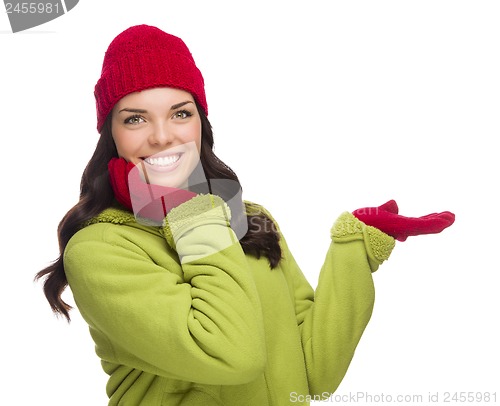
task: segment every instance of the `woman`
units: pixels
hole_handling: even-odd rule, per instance
[[[360,338],[373,310],[374,289],[371,275],[390,254],[396,239],[403,241],[410,235],[437,233],[453,223],[454,214],[447,212],[416,218],[399,217],[395,202],[342,214],[331,229],[331,242],[315,293],[297,265],[272,217],[260,206],[242,201],[236,175],[215,156],[202,76],[183,40],[148,25],[127,28],[112,41],[105,55],[101,76],[95,88],[100,141],[82,177],[80,201],[66,215],[59,225],[60,259],[36,275],[45,278],[44,291],[53,310],[69,319],[69,307],[60,297],[68,283],[78,308],[89,327],[105,372],[110,375],[106,390],[110,405],[268,405],[309,404],[310,399],[323,400],[336,390],[346,372]]]

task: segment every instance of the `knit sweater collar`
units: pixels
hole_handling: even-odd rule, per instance
[[[84,225],[85,226],[98,223],[111,223],[115,224],[136,223],[135,215],[129,211],[115,207],[110,207],[105,209],[100,213],[96,216],[85,222]]]

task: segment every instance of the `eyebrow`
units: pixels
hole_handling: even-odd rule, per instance
[[[119,113],[124,112],[138,113],[143,114],[147,113],[147,110],[134,108],[124,108],[119,111]],[[170,110],[174,110],[179,108],[189,103],[193,103],[193,102],[189,100],[187,101],[182,102],[172,105],[170,109]]]
[[[128,108],[124,108],[119,111],[119,113],[124,112],[140,113],[142,114],[147,113],[147,110],[139,109]]]
[[[189,103],[193,103],[192,101],[188,100],[189,101],[185,101],[171,106],[171,110],[174,110],[179,108]]]

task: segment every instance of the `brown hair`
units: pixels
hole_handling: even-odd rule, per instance
[[[53,263],[35,275],[35,281],[44,278],[43,287],[44,293],[54,313],[63,316],[69,321],[69,313],[71,306],[62,300],[61,296],[68,284],[64,270],[63,255],[66,246],[71,237],[81,228],[83,223],[95,216],[105,209],[117,205],[109,180],[107,165],[111,158],[119,156],[111,134],[111,120],[109,115],[104,125],[95,150],[83,173],[80,186],[80,197],[78,203],[66,213],[60,222],[57,229],[60,255]],[[271,270],[277,266],[281,258],[281,248],[279,242],[279,234],[272,219],[257,206],[246,203],[248,229],[245,235],[240,239],[240,243],[245,253],[255,256],[259,259],[263,255],[268,258]],[[238,182],[237,175],[213,153],[214,141],[212,127],[202,108],[197,104],[198,111],[201,119],[202,127],[201,147],[200,158],[207,180],[214,179],[228,179]]]

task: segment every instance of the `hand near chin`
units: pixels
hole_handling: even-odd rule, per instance
[[[141,174],[140,166],[127,161],[122,158],[112,158],[108,164],[108,169],[110,176],[110,180],[115,196],[120,203],[132,211],[136,217],[138,221],[150,225],[162,225],[165,216],[174,208],[196,196],[196,193],[185,189],[158,185],[148,183]]]
[[[133,211],[137,219],[148,223],[151,221],[160,226],[169,212],[174,208],[191,199],[197,195],[196,193],[186,189],[174,187],[152,184],[144,180],[140,173],[139,164],[130,171],[128,178],[128,182]]]

